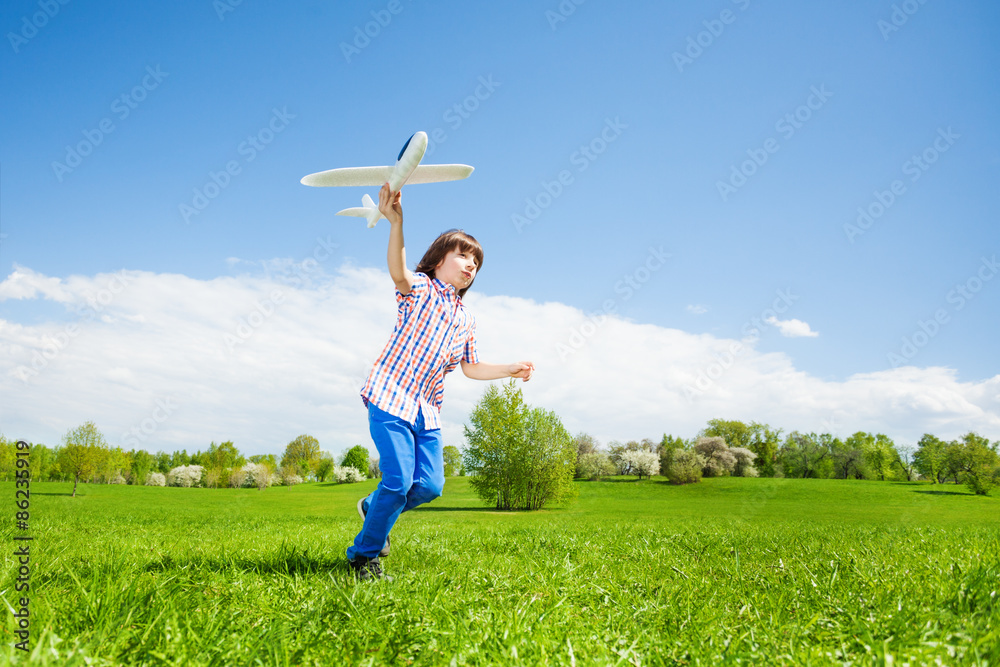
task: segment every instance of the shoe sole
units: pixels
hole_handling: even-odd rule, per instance
[[[358,513],[364,523],[366,518],[366,514],[363,507],[364,501],[366,500],[367,496],[360,499],[357,504]],[[385,545],[378,555],[381,557],[387,557],[390,553],[390,538],[387,534]]]

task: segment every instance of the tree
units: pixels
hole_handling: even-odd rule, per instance
[[[869,437],[867,441],[867,447],[862,451],[865,461],[873,475],[884,481],[887,475],[891,476],[894,463],[898,456],[893,441],[883,434],[876,434],[873,439]]]
[[[242,467],[246,461],[244,457],[232,441],[226,441],[218,445],[213,442],[210,445],[206,456],[204,465],[224,470]]]
[[[318,440],[310,435],[301,435],[288,443],[280,462],[280,469],[285,470],[294,470],[300,477],[314,471],[319,462],[321,452]],[[367,469],[367,450],[365,450],[365,469]]]
[[[728,447],[743,447],[749,449],[753,440],[753,433],[750,427],[740,421],[735,420],[711,419],[705,429],[703,429],[700,435],[702,437],[717,437],[722,438]]]
[[[676,451],[670,468],[666,471],[666,475],[669,481],[673,484],[684,484],[697,482],[701,480],[706,461],[701,455],[696,452],[691,450],[682,449]]]
[[[963,480],[969,489],[978,495],[987,495],[995,484],[995,472],[1000,461],[997,451],[997,443],[990,445],[989,441],[976,433],[971,432],[966,434],[956,443],[958,464]]]
[[[703,469],[703,475],[709,477],[730,475],[735,468],[736,460],[723,438],[717,437],[704,437],[698,438],[694,446],[694,451],[703,457],[705,463]]]
[[[578,461],[577,466],[578,476],[587,479],[598,480],[606,476],[614,475],[617,470],[605,452],[599,451],[592,451],[581,456]]]
[[[609,458],[616,467],[617,475],[629,475],[636,474],[631,467],[631,458],[626,457],[627,453],[642,451],[648,447],[648,451],[652,451],[652,445],[651,441],[645,440],[641,443],[633,440],[623,444],[613,440],[609,445]],[[649,443],[645,446],[643,443]]]
[[[110,483],[114,480],[121,477],[125,477],[125,473],[131,477],[131,458],[128,453],[123,450],[119,447],[112,448],[103,448],[99,450],[99,454],[97,458],[97,464],[95,472],[96,476],[105,483]]]
[[[251,457],[251,462],[246,464],[241,470],[244,476],[244,486],[255,487],[260,491],[271,485],[275,468],[273,455],[256,455]],[[258,458],[258,461],[253,461],[254,458]]]
[[[3,480],[7,481],[15,471],[16,447],[16,441],[11,441],[0,435],[0,472],[3,476]]]
[[[747,448],[743,447],[731,447],[729,451],[733,456],[735,460],[735,464],[732,473],[733,476],[744,477],[756,477],[760,475],[754,465],[754,461],[757,456],[754,452]]]
[[[942,482],[951,478],[955,484],[960,483],[960,478],[963,473],[963,449],[961,443],[957,441],[949,441],[945,446],[942,468]]]
[[[174,453],[169,457],[169,466],[167,472],[171,469],[191,465],[193,462],[192,457],[187,454],[186,449]]]
[[[366,476],[369,468],[369,452],[367,448],[361,445],[356,445],[346,453],[342,462],[342,466],[355,468],[362,476]]]
[[[453,445],[448,445],[443,448],[444,470],[445,477],[457,476],[462,474],[462,462],[460,449]]]
[[[92,421],[87,421],[82,425],[67,432],[63,440],[63,446],[60,450],[58,460],[61,468],[65,473],[74,476],[74,487],[72,497],[75,497],[80,478],[88,479],[96,470],[101,450],[107,450],[107,444],[103,435]]]
[[[913,463],[916,470],[935,484],[942,482],[945,469],[947,443],[930,434],[924,434],[917,443],[917,449],[913,455]]]
[[[737,420],[712,419],[708,421],[706,428],[701,431],[701,437],[721,437],[730,448],[740,447],[748,449],[756,455],[756,466],[761,474],[771,477],[775,475],[775,466],[780,443],[781,430],[772,430],[769,425],[753,422],[746,424]]]
[[[830,457],[831,451],[816,433],[804,434],[794,430],[787,437],[779,453],[780,458],[788,474],[793,477],[811,478],[820,477],[820,464]]]
[[[833,459],[834,477],[841,479],[847,479],[851,478],[860,479],[864,478],[862,449],[859,443],[853,440],[854,436],[850,436],[845,442],[834,438],[831,454]]]
[[[167,473],[166,480],[167,486],[191,487],[198,486],[202,479],[204,467],[196,464],[186,466],[180,466],[172,469]]]
[[[917,473],[914,460],[915,450],[912,446],[900,446],[896,448],[897,456],[894,463],[898,466],[905,477],[907,481],[912,481]]]
[[[144,450],[133,450],[128,453],[131,459],[132,483],[136,485],[144,484],[150,472],[154,470],[155,461],[153,456]]]
[[[782,429],[772,429],[769,425],[751,422],[750,426],[751,440],[747,447],[757,455],[755,466],[763,476],[774,477],[777,473],[778,452],[780,447]]]
[[[154,457],[154,462],[153,471],[160,473],[165,475],[171,468],[171,456],[165,452],[159,450]]]
[[[335,462],[332,455],[328,452],[322,452],[316,467],[316,478],[321,482],[325,482],[326,480],[331,474],[335,466]]]
[[[259,455],[253,455],[248,458],[250,463],[259,464],[266,464],[271,472],[275,471],[279,467],[277,461],[275,454],[261,454]]]
[[[662,474],[666,474],[673,462],[673,458],[676,451],[685,449],[685,443],[682,438],[664,434],[657,448],[660,458],[660,470]]]
[[[53,469],[55,461],[55,452],[42,444],[32,444],[30,446],[30,475],[33,480],[44,481],[48,479]]]
[[[586,477],[581,473],[580,462],[582,457],[597,451],[599,444],[596,439],[588,434],[581,432],[574,438],[574,442],[577,453],[577,464],[575,472],[575,477]]]
[[[643,476],[649,478],[659,472],[660,467],[659,462],[659,458],[655,452],[649,451],[644,449],[636,451],[629,451],[625,453],[624,458],[631,473],[637,475],[641,481]]]
[[[576,448],[574,441],[554,413],[538,408],[532,409],[524,403],[521,391],[512,380],[500,389],[491,384],[470,415],[470,424],[465,425],[465,435],[468,443],[463,458],[466,470],[471,476],[471,484],[483,501],[495,504],[498,509],[538,509],[550,502],[558,502],[573,493],[572,481],[575,470]]]

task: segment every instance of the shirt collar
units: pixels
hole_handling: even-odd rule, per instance
[[[431,279],[432,284],[436,287],[438,291],[446,294],[450,294],[460,299],[457,293],[457,289],[453,286],[435,277]]]

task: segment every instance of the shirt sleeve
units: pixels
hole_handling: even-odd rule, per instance
[[[478,365],[479,361],[476,337],[476,325],[474,319],[469,330],[469,334],[465,344],[463,359],[465,362]]]
[[[412,311],[415,304],[427,295],[430,287],[430,279],[423,273],[413,273],[416,280],[408,293],[404,295],[396,288],[395,293],[397,304],[398,315],[400,319],[404,319]]]

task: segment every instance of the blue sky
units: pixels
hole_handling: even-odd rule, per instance
[[[858,375],[897,372],[890,356],[920,371],[937,369],[976,395],[970,425],[1000,437],[996,332],[1000,301],[997,272],[1000,147],[997,119],[1000,7],[983,1],[838,3],[829,2],[563,3],[241,3],[199,1],[152,6],[88,3],[47,3],[13,1],[0,8],[4,122],[0,132],[1,316],[10,375],[56,332],[77,320],[89,279],[96,289],[117,271],[193,281],[182,301],[193,319],[200,310],[199,291],[226,279],[267,290],[275,269],[313,256],[319,237],[338,246],[314,278],[334,286],[341,270],[383,269],[388,228],[332,215],[359,202],[364,189],[311,189],[298,184],[301,176],[321,169],[391,163],[405,139],[417,129],[439,134],[425,163],[460,162],[477,167],[468,181],[403,188],[410,266],[440,231],[460,226],[481,240],[487,257],[473,289],[481,296],[566,306],[587,317],[610,301],[633,335],[676,330],[707,345],[745,338],[748,323],[777,315],[752,343],[753,354],[782,360],[791,374],[844,388]],[[4,415],[4,433],[51,440],[91,412],[113,424],[136,423],[143,408],[126,417],[104,403],[67,400],[31,414],[18,410]],[[166,390],[167,367],[133,374],[131,388],[148,399],[221,381],[193,374]],[[734,386],[724,401],[696,415],[795,420],[751,403]],[[555,362],[532,401],[568,414],[582,399],[564,394]],[[50,382],[77,383],[77,397],[100,387],[72,373],[69,352],[45,368]],[[624,337],[616,345],[637,352],[611,371],[624,383],[652,362]],[[45,378],[3,383],[26,404],[46,401]],[[133,350],[152,338],[105,320],[100,330]],[[138,363],[79,346],[96,368],[137,369]],[[181,213],[213,179],[225,184],[196,216]],[[570,425],[625,439],[633,435],[611,424],[589,426],[582,416]],[[936,396],[938,380],[927,379],[905,404],[919,415],[922,392]],[[541,372],[559,357],[557,344],[534,353]],[[852,410],[832,399],[816,397],[817,413]],[[859,207],[881,213],[867,229],[855,228]],[[164,289],[151,280],[144,307],[153,308]],[[649,436],[696,427],[649,424]],[[767,311],[783,292],[794,297],[782,313]],[[786,425],[821,430],[819,416]],[[335,325],[349,330],[357,321],[337,311]],[[650,271],[651,248],[670,257]],[[246,448],[276,448],[250,434]],[[906,412],[884,416],[887,424],[911,421]],[[513,218],[534,213],[539,215],[519,229]],[[330,361],[312,357],[296,374]],[[327,419],[318,408],[307,427]]]

